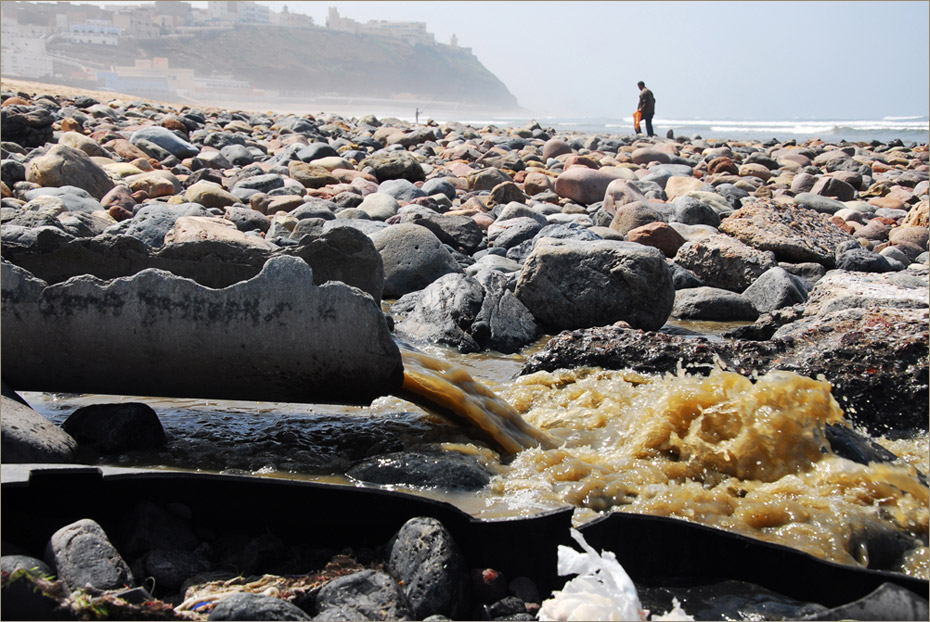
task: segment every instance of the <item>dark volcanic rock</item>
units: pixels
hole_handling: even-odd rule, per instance
[[[415,619],[422,619],[433,614],[442,614],[458,620],[465,614],[470,594],[470,580],[464,559],[451,535],[438,520],[428,517],[419,517],[408,520],[396,534],[389,545],[389,570],[393,577],[403,584],[403,591],[408,601],[411,612]]]
[[[474,457],[459,453],[439,451],[435,452],[407,452],[379,455],[352,466],[346,473],[350,477],[363,482],[384,485],[401,484],[410,486],[454,490],[474,491],[483,488],[490,480],[491,473],[477,462]]]
[[[209,620],[280,620],[285,621],[312,620],[312,617],[295,605],[281,598],[245,592],[240,592],[232,594],[221,600],[209,615]]]
[[[159,448],[165,444],[166,438],[164,430],[154,410],[146,404],[137,402],[91,405],[76,409],[62,425],[62,429],[73,437],[83,447],[91,447],[104,454]]]

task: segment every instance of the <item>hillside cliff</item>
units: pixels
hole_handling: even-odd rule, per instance
[[[136,58],[168,58],[171,67],[194,68],[198,75],[229,74],[258,88],[278,91],[282,94],[306,94],[393,99],[414,99],[422,101],[455,102],[465,107],[504,111],[518,110],[519,104],[504,84],[467,50],[444,45],[411,45],[399,40],[340,32],[321,28],[296,29],[271,26],[240,26],[224,30],[202,31],[194,35],[153,39],[122,39],[118,47],[56,42],[49,48],[61,54],[105,67],[132,65]]]

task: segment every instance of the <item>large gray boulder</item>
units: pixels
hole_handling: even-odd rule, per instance
[[[277,401],[362,403],[397,390],[403,378],[403,364],[378,303],[370,295],[338,282],[314,285],[311,267],[297,257],[273,257],[256,277],[217,291],[160,270],[147,270],[108,282],[84,275],[50,286],[5,261],[2,266],[3,379],[14,389],[89,393],[199,397]]]
[[[297,247],[284,249],[285,254],[298,256],[313,268],[314,283],[321,285],[328,281],[339,281],[358,288],[372,296],[374,300],[380,302],[384,284],[384,268],[381,256],[370,238],[358,229],[343,227],[330,230],[314,238],[308,236],[302,239]]]
[[[424,227],[408,223],[393,225],[370,235],[375,247],[381,255],[384,268],[384,281],[383,296],[389,299],[398,298],[410,292],[422,289],[443,275],[451,273],[461,273],[462,269],[451,254],[432,231]]]
[[[3,463],[65,463],[73,461],[77,443],[75,439],[49,420],[23,403],[4,395],[0,400],[2,411],[0,422],[0,455]]]
[[[713,321],[727,322],[732,321],[755,321],[758,317],[759,313],[749,298],[741,294],[718,288],[702,286],[700,287],[681,289],[677,291],[675,303],[671,315],[679,319]]]
[[[167,128],[160,126],[150,126],[135,131],[131,137],[130,142],[135,145],[141,140],[147,140],[157,145],[179,159],[182,159],[199,155],[200,149],[182,138]]]
[[[757,249],[727,235],[721,234],[712,234],[698,240],[688,241],[678,249],[674,262],[693,273],[708,286],[715,287],[741,293],[766,271],[778,265],[774,253]]]
[[[751,301],[754,307],[761,313],[768,313],[780,308],[806,302],[809,295],[803,279],[788,272],[783,267],[774,267],[765,272],[741,294]]]
[[[536,323],[531,313],[506,287],[507,278],[498,272],[482,271],[475,278],[457,273],[444,275],[424,289],[412,311],[397,327],[399,333],[412,339],[452,345],[462,352],[474,352],[488,348],[507,353],[515,352],[535,339],[537,331]]]
[[[662,252],[655,248],[633,243],[609,240],[593,241],[560,240],[543,238],[537,240],[535,248],[526,260],[517,282],[516,295],[540,323],[554,329],[580,328],[625,321],[635,328],[655,330],[661,327],[669,317],[676,297],[671,275]]]

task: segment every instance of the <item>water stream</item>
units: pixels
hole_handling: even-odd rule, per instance
[[[343,474],[359,460],[394,452],[426,449],[468,454],[494,474],[488,487],[467,493],[421,488],[414,492],[447,501],[480,518],[523,516],[567,506],[574,507],[576,525],[611,511],[672,516],[791,546],[825,559],[860,566],[869,565],[875,542],[905,542],[895,568],[925,579],[930,573],[930,550],[927,546],[930,498],[916,471],[926,471],[930,451],[926,434],[910,440],[877,440],[902,458],[896,463],[861,465],[834,455],[824,437],[824,425],[845,422],[827,382],[778,371],[753,380],[719,369],[706,376],[683,373],[652,376],[593,368],[542,372],[515,379],[525,356],[545,340],[517,355],[462,355],[437,345],[403,353],[407,375],[400,396],[381,397],[368,407],[29,393],[24,396],[38,410],[60,424],[78,406],[102,402],[144,401],[156,409],[170,439],[164,451],[106,459],[115,464],[315,480],[359,486]]]

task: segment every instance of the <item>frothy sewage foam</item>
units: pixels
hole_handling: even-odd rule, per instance
[[[705,377],[684,374],[645,377],[636,373],[585,368],[537,373],[517,379],[496,395],[458,367],[418,352],[403,352],[406,371],[403,398],[448,412],[480,429],[514,458],[507,464],[499,463],[484,504],[491,514],[520,503],[529,512],[568,505],[575,506],[577,524],[609,511],[624,511],[686,519],[800,549],[824,559],[861,566],[870,565],[870,552],[862,534],[911,534],[914,546],[902,554],[896,569],[924,578],[928,576],[928,488],[919,482],[914,467],[901,463],[861,465],[834,455],[825,436],[826,424],[844,424],[843,411],[831,394],[829,383],[788,372],[771,372],[755,380],[717,369]]]

